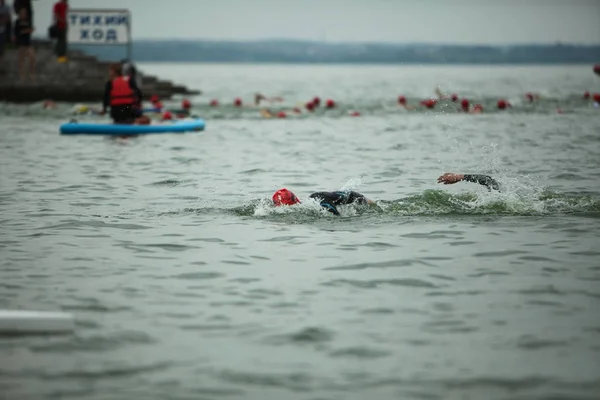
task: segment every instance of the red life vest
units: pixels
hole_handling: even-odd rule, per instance
[[[136,101],[135,95],[133,91],[130,86],[129,77],[118,77],[112,80],[112,89],[110,95],[110,105],[112,106],[133,105]]]

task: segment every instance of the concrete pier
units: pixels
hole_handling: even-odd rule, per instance
[[[53,51],[53,43],[49,41],[34,41],[33,45],[36,52],[36,79],[34,83],[27,81],[20,84],[18,69],[18,49],[9,47],[5,50],[3,67],[4,71],[0,71],[0,101],[5,101],[18,103],[48,100],[67,102],[96,102],[102,99],[106,82],[108,78],[108,67],[110,62],[101,61],[94,57],[77,50],[71,50],[68,54],[68,63],[58,63]],[[198,95],[200,91],[192,90],[180,85],[176,85],[153,76],[144,75],[142,71],[138,71],[141,79],[141,88],[146,100],[155,93],[162,99],[168,99],[177,94],[186,95]]]

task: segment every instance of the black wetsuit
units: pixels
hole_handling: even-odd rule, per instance
[[[20,18],[15,21],[14,30],[14,34],[16,41],[17,47],[31,47],[31,31],[30,33],[31,25],[29,19],[20,19]]]
[[[319,201],[320,205],[335,215],[340,215],[340,214],[336,207],[340,205],[356,204],[367,205],[367,200],[365,196],[359,193],[352,191],[337,191],[333,192],[316,192],[308,196]]]
[[[363,195],[357,192],[351,191],[335,191],[333,192],[318,192],[312,193],[309,197],[317,200],[322,207],[335,215],[341,215],[335,206],[352,204],[367,205],[367,198]],[[500,190],[498,182],[491,177],[486,175],[470,174],[464,174],[464,181],[466,181],[481,184],[491,190]]]
[[[485,186],[489,189],[498,190],[499,192],[500,188],[498,182],[491,177],[486,175],[472,174],[464,174],[464,181],[481,184],[481,185]]]

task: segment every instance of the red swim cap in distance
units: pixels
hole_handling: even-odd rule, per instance
[[[292,205],[296,204],[300,202],[296,195],[287,189],[283,188],[275,192],[272,197],[272,200],[275,206],[288,205]]]
[[[189,100],[185,99],[183,100],[182,101],[182,107],[183,109],[187,109],[191,108],[191,102]]]

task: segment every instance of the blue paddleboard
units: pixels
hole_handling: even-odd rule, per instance
[[[60,133],[65,135],[72,134],[103,135],[137,135],[150,134],[173,133],[181,133],[193,131],[202,131],[205,127],[205,122],[201,119],[188,119],[184,120],[180,120],[170,123],[165,123],[146,125],[114,124],[90,123],[84,123],[72,122],[64,124],[60,126]]]

